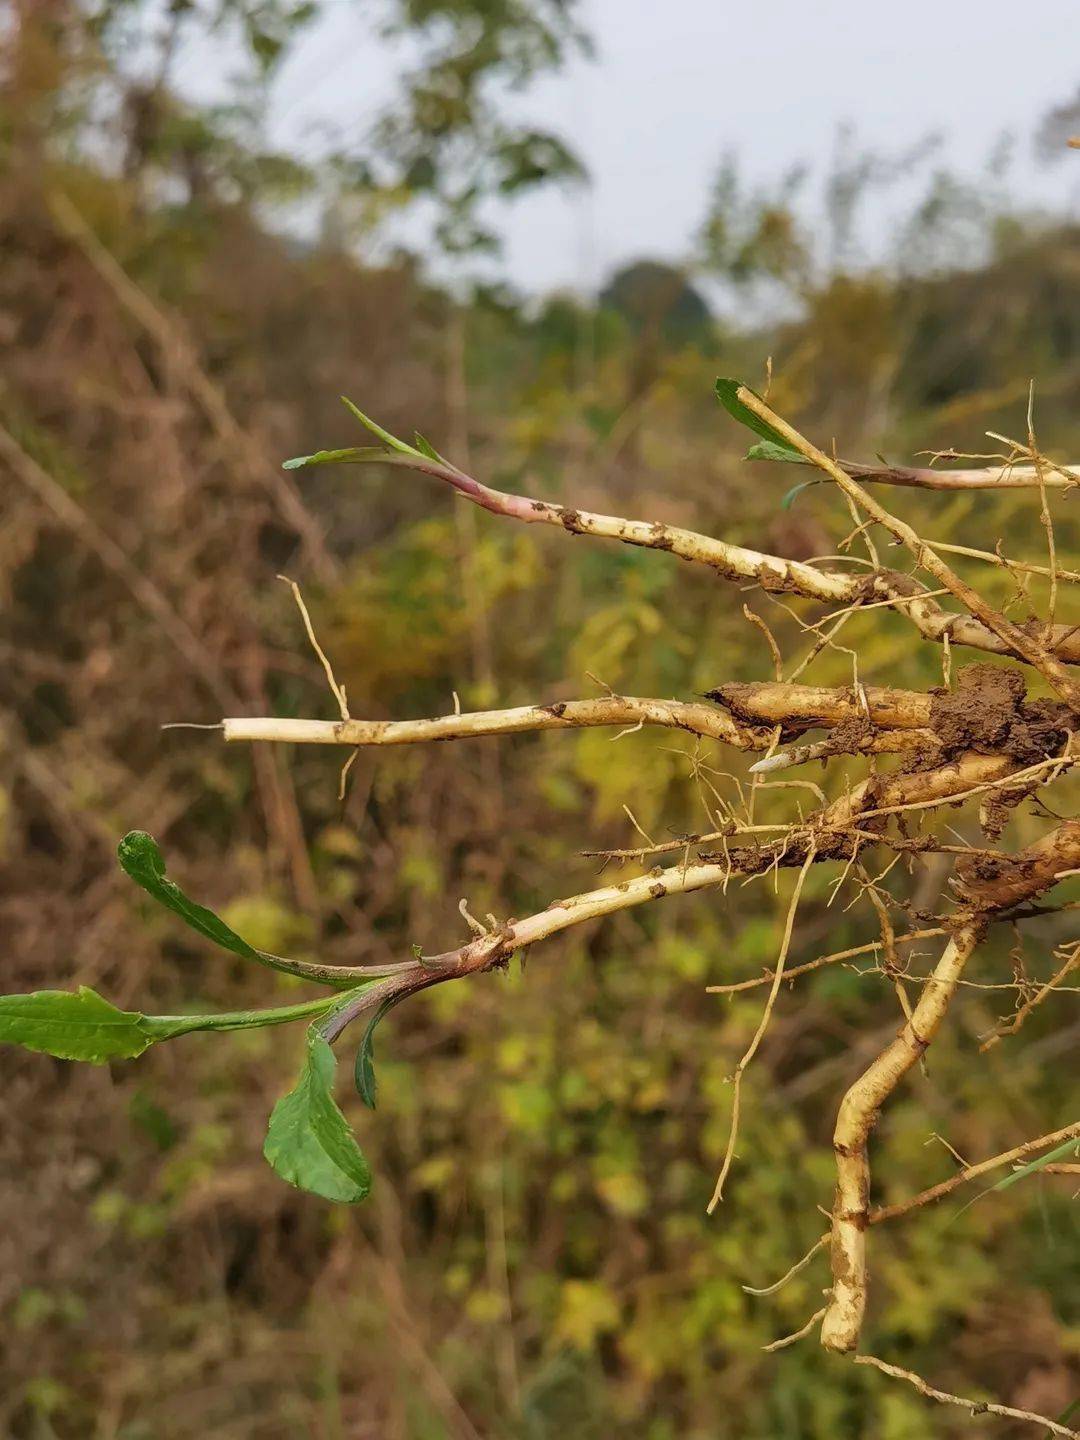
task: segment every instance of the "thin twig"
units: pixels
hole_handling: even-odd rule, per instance
[[[1045,634],[1051,635],[1056,616],[1058,585],[1058,577],[1055,533],[1048,503],[1046,466],[1037,447],[1033,418],[1035,385],[1033,379],[1030,383],[1027,414],[1028,443],[1037,474],[1040,497],[1040,520],[1046,532],[1050,578],[1050,586]]]
[[[784,1337],[763,1346],[763,1351],[770,1353],[786,1348],[803,1338],[822,1320],[826,1312],[826,1307],[823,1306],[812,1315],[803,1326],[796,1331]]]
[[[745,386],[740,386],[737,395],[739,401],[766,423],[774,428],[805,457],[836,481],[841,490],[868,515],[907,547],[919,565],[950,591],[970,615],[1002,640],[1012,652],[1034,666],[1075,711],[1080,712],[1080,687],[1051,649],[1008,620],[955,572],[908,523],[893,515],[833,461],[773,411]]]
[[[759,1024],[751,1041],[736,1067],[733,1077],[732,1113],[728,1141],[720,1172],[707,1211],[711,1215],[722,1198],[723,1188],[733,1160],[739,1125],[742,1077],[757,1051],[769,1023],[779,990],[793,930],[795,918],[805,879],[814,861],[815,852],[812,841],[796,882],[787,913],[784,930],[771,988]]]
[[[299,587],[296,582],[283,574],[277,577],[289,586],[301,615],[309,642],[323,668],[332,694],[338,706],[341,719],[347,722],[350,718],[345,688],[337,682],[331,663],[319,643],[306,605]]]
[[[769,648],[773,661],[776,681],[781,682],[783,678],[783,663],[778,644],[773,633],[763,618],[749,607],[749,605],[743,604],[743,616],[762,633]]]
[[[814,960],[785,970],[785,978],[789,981],[830,964],[843,962],[881,949],[881,941],[874,941],[820,957]],[[775,979],[775,971],[767,971],[759,977],[730,984],[706,986],[706,993],[732,994],[770,984]],[[942,927],[931,927],[895,937],[895,944],[909,943],[918,940],[941,936],[948,932]]]
[[[940,1390],[930,1385],[915,1373],[887,1363],[874,1356],[863,1354],[854,1357],[856,1364],[869,1365],[892,1377],[906,1381],[927,1398],[969,1410],[973,1416],[988,1413],[1011,1419],[1021,1420],[1044,1428],[1053,1434],[1072,1440],[1080,1440],[1080,1433],[1044,1416],[992,1402],[977,1401]]]
[[[1059,989],[1061,981],[1080,965],[1080,941],[1073,948],[1065,962],[1053,976],[1033,995],[1022,1004],[1010,1021],[1000,1023],[980,1047],[980,1051],[984,1052],[1000,1042],[1003,1037],[1014,1034],[1019,1030],[1032,1011],[1045,1001],[1051,993]]]
[[[814,1243],[805,1255],[793,1265],[789,1269],[780,1279],[766,1287],[758,1288],[745,1285],[741,1287],[745,1293],[758,1297],[767,1297],[777,1292],[791,1279],[809,1265],[815,1256],[829,1243],[829,1233],[825,1232]]]

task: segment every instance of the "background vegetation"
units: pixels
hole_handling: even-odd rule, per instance
[[[560,139],[517,127],[491,95],[556,63],[577,38],[571,6],[399,3],[383,17],[413,37],[420,61],[369,140],[311,170],[260,148],[260,87],[312,6],[236,3],[221,8],[23,2],[6,30],[0,121],[0,596],[0,923],[7,990],[90,983],[121,1005],[163,1010],[289,1002],[297,988],[197,945],[118,876],[113,847],[134,826],[162,840],[178,878],[260,947],[341,963],[379,962],[464,939],[457,905],[521,915],[594,881],[582,848],[633,843],[624,803],[650,833],[701,827],[705,780],[684,737],[583,731],[359,756],[340,804],[334,754],[224,748],[216,736],[158,726],[243,713],[332,714],[280,570],[299,579],[356,716],[403,716],[587,694],[591,675],[625,693],[692,696],[728,679],[766,679],[772,664],[734,589],[662,556],[501,525],[414,476],[370,470],[282,476],[280,458],[322,445],[359,443],[336,398],[343,389],[394,432],[420,431],[493,483],[596,509],[671,521],[799,558],[832,551],[841,535],[814,489],[783,508],[787,474],[748,466],[710,391],[716,372],[760,377],[772,355],[774,405],[857,458],[948,445],[985,452],[987,428],[1021,435],[1032,374],[1041,442],[1066,459],[1080,446],[1080,253],[1074,228],[1010,209],[1006,182],[934,175],[932,156],[868,157],[851,140],[829,180],[827,235],[800,222],[796,183],[750,192],[726,163],[683,267],[644,263],[613,278],[597,302],[522,299],[491,285],[451,297],[410,254],[359,264],[354,240],[417,204],[434,246],[467,255],[492,242],[493,204],[522,187],[579,173]],[[806,1345],[765,1357],[760,1347],[814,1310],[826,1269],[809,1268],[773,1300],[748,1297],[808,1248],[834,1184],[828,1138],[841,1089],[896,1025],[892,990],[849,969],[829,968],[783,997],[745,1097],[740,1161],[717,1216],[703,1213],[727,1133],[729,1070],[758,1022],[759,999],[706,996],[705,984],[752,975],[773,959],[782,900],[761,887],[632,911],[544,946],[521,972],[438,991],[395,1014],[380,1031],[380,1110],[354,1118],[378,1180],[366,1207],[339,1210],[276,1183],[259,1154],[266,1111],[297,1070],[299,1033],[190,1038],[132,1065],[92,1071],[5,1050],[0,1155],[0,1302],[5,1336],[0,1431],[28,1439],[542,1437],[882,1437],[966,1434],[972,1423]],[[876,1351],[948,1388],[1056,1415],[1080,1395],[1080,1248],[1069,1180],[1048,1176],[971,1207],[928,1212],[878,1238],[871,1323]],[[978,1039],[1013,998],[974,989],[878,1134],[876,1179],[887,1200],[951,1173],[947,1143],[975,1159],[1075,1119],[1075,992],[971,1066]],[[196,111],[169,90],[169,49],[188,26],[244,37],[251,63],[232,107]],[[1023,499],[902,495],[926,535],[991,548],[1001,535],[1037,559],[1042,538]],[[928,185],[889,264],[860,265],[847,227],[861,197],[922,164]],[[933,684],[941,656],[881,616],[854,620],[866,682]],[[828,908],[828,876],[810,875],[792,962],[875,935],[872,907]],[[1061,920],[995,939],[986,980],[1041,970]],[[712,318],[705,281],[788,318],[748,330]],[[1080,559],[1080,527],[1066,504],[1056,533],[1062,565]],[[311,242],[276,223],[298,201],[321,216]],[[787,654],[799,641],[792,614],[757,597]],[[848,657],[825,653],[813,673],[825,684],[849,680]],[[932,910],[938,881],[932,860],[915,877],[916,905]]]

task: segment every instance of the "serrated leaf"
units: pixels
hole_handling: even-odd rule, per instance
[[[293,470],[317,465],[343,463],[373,463],[386,460],[389,456],[383,447],[348,447],[340,449],[318,451],[311,454],[294,457],[283,462],[282,469]]]
[[[263,1154],[276,1173],[291,1185],[335,1202],[356,1203],[367,1197],[371,1184],[370,1169],[346,1120],[331,1095],[336,1062],[328,1042],[313,1028],[309,1031],[305,1064],[295,1088],[277,1102],[271,1114]]]
[[[145,832],[133,831],[123,837],[118,846],[118,860],[124,872],[160,903],[181,917],[191,928],[225,949],[240,956],[262,962],[261,954],[210,910],[189,899],[176,883],[166,877],[166,866],[161,852],[153,838]]]
[[[46,991],[0,996],[0,1042],[20,1045],[27,1049],[65,1059],[101,1064],[117,1059],[136,1058],[153,1043],[155,1037],[147,1031],[142,1014],[120,1010],[87,986],[76,991]]]
[[[376,1107],[377,1082],[374,1070],[373,1051],[373,1037],[375,1029],[387,1012],[413,992],[410,989],[388,997],[375,1010],[369,1022],[359,1045],[354,1066],[354,1078],[357,1091],[364,1103],[373,1111]]]
[[[739,380],[731,378],[717,378],[715,385],[716,393],[720,402],[731,416],[779,450],[784,451],[790,456],[797,456],[798,452],[786,440],[779,432],[749,409],[738,398],[738,390],[747,389],[759,399],[756,392]]]
[[[809,464],[805,457],[787,445],[780,445],[770,440],[762,440],[751,446],[744,458],[748,460],[758,460],[787,463]]]

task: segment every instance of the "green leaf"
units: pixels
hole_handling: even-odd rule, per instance
[[[1014,1170],[994,1185],[989,1187],[989,1191],[1000,1191],[1010,1187],[1031,1174],[1037,1172],[1050,1163],[1072,1153],[1080,1154],[1080,1137],[1072,1137],[1034,1160]]]
[[[372,463],[389,459],[387,452],[383,447],[349,447],[340,449],[318,451],[311,454],[294,457],[283,462],[282,469],[293,470],[317,465],[341,463]]]
[[[165,1040],[196,1032],[245,1030],[277,1025],[314,1016],[322,1016],[337,1003],[335,997],[321,997],[318,999],[289,1006],[241,1011],[183,1015],[147,1015],[140,1017],[151,1042]]]
[[[737,379],[729,378],[718,378],[715,385],[717,397],[726,410],[738,421],[766,441],[789,456],[799,456],[797,452],[781,434],[744,405],[738,398],[738,391],[745,388],[757,396],[757,393]],[[776,455],[768,458],[781,458]]]
[[[295,1088],[276,1103],[271,1115],[263,1155],[277,1174],[289,1184],[332,1201],[356,1204],[369,1194],[371,1183],[370,1169],[345,1118],[335,1102],[331,1092],[335,1068],[334,1054],[326,1040],[313,1027],[308,1033],[306,1062]]]
[[[952,1218],[957,1219],[973,1206],[988,1195],[1008,1188],[1054,1161],[1070,1154],[1080,1154],[1080,1137],[1074,1136],[1030,1162],[1015,1169],[995,1184],[980,1192],[962,1207]]]
[[[364,427],[377,436],[387,445],[400,453],[417,456],[422,453],[385,430],[361,411],[346,396],[340,396],[342,402],[350,412]]]
[[[155,1043],[198,1031],[225,1031],[259,1028],[323,1015],[338,1002],[326,997],[290,1006],[255,1010],[183,1015],[151,1015],[122,1011],[88,987],[76,991],[48,991],[0,996],[0,1043],[10,1043],[60,1058],[98,1063],[138,1056]]]
[[[353,977],[337,975],[334,968],[305,961],[292,960],[257,949],[235,932],[215,913],[188,898],[176,883],[166,877],[164,859],[155,841],[146,832],[132,831],[122,839],[118,848],[119,862],[124,871],[159,902],[177,914],[194,930],[231,952],[277,971],[337,988],[343,985],[354,988]]]
[[[416,450],[425,457],[441,465],[449,463],[439,454],[425,437],[416,431],[414,437]]]
[[[806,458],[786,444],[779,445],[770,440],[762,440],[751,446],[744,458],[748,460],[758,460],[788,463],[809,464]]]
[[[63,1059],[102,1064],[114,1060],[136,1058],[153,1044],[198,1031],[222,1031],[259,1028],[317,1016],[322,1017],[342,1003],[335,998],[324,997],[295,1005],[268,1009],[193,1015],[148,1015],[120,1010],[87,986],[75,991],[47,991],[0,996],[0,1041]]]
[[[375,1010],[366,1028],[356,1055],[354,1074],[356,1089],[364,1103],[373,1111],[376,1107],[377,1083],[374,1070],[373,1057],[373,1037],[375,1029],[387,1012],[413,992],[407,990],[386,998]]]
[[[781,502],[781,509],[786,510],[790,509],[796,499],[801,492],[818,484],[819,482],[815,480],[802,482],[790,488],[783,496]]]
[[[146,1031],[142,1014],[122,1011],[89,988],[81,987],[77,992],[47,991],[0,996],[0,1042],[20,1045],[28,1049],[61,1058],[101,1064],[117,1059],[137,1057],[153,1043],[154,1037]]]
[[[215,913],[189,899],[176,883],[166,878],[164,858],[154,839],[147,832],[133,831],[123,837],[118,846],[119,863],[126,874],[163,905],[181,917],[191,928],[225,949],[242,957],[262,961],[260,953],[222,921]]]

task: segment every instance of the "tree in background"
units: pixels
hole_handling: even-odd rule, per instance
[[[138,0],[50,0],[17,5],[8,47],[9,144],[32,135],[54,153],[89,154],[118,168],[146,203],[285,202],[317,192],[330,223],[340,228],[344,211],[357,216],[364,232],[408,206],[423,200],[434,214],[434,241],[453,254],[498,246],[483,207],[553,181],[581,179],[582,164],[559,136],[508,118],[510,96],[589,46],[570,2],[521,3],[517,0],[391,0],[354,4],[355,12],[389,48],[401,41],[409,58],[390,104],[368,129],[309,165],[265,148],[263,139],[270,84],[299,39],[325,12],[318,0],[172,0],[164,7]],[[177,93],[171,82],[176,58],[190,44],[211,54],[223,45],[240,67],[230,100],[200,105]]]

